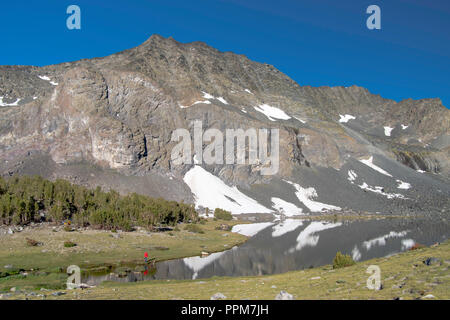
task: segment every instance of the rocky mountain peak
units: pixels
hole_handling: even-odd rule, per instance
[[[261,175],[259,165],[217,165],[204,168],[228,184],[249,188],[258,184],[274,185],[275,181],[310,181],[311,186],[327,179],[318,172],[343,172],[343,176],[332,179],[348,184],[347,167],[356,172],[359,160],[376,159],[396,164],[405,170],[431,172],[437,176],[428,179],[449,179],[450,111],[444,107],[439,99],[406,100],[398,102],[373,94],[366,89],[355,85],[348,87],[321,87],[301,86],[271,65],[252,61],[242,55],[219,51],[202,42],[183,43],[157,35],[153,35],[141,45],[103,58],[89,59],[44,67],[0,66],[0,171],[4,174],[36,172],[53,177],[63,175],[81,164],[116,172],[131,178],[123,179],[152,179],[168,186],[166,190],[152,187],[147,192],[193,201],[183,178],[193,165],[174,166],[171,159],[171,151],[176,143],[170,140],[175,129],[185,128],[192,132],[194,120],[201,120],[204,130],[211,128],[223,131],[227,129],[276,128],[280,130],[280,166],[276,175],[269,177]],[[97,180],[77,170],[85,183],[93,183]],[[105,172],[104,184],[120,189]],[[133,184],[122,184],[122,189],[134,188]],[[43,169],[33,161],[47,164]],[[350,183],[346,192],[356,187]],[[174,194],[171,190],[177,190],[182,196]]]

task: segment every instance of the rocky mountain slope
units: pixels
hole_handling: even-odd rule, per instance
[[[123,193],[135,192],[195,203],[200,207],[222,207],[237,213],[272,213],[290,215],[327,211],[363,211],[404,214],[415,213],[447,213],[450,208],[450,110],[444,107],[439,99],[406,100],[398,102],[382,98],[361,87],[319,87],[301,86],[269,64],[254,62],[242,55],[219,51],[201,42],[184,43],[154,35],[141,45],[110,56],[42,67],[22,66],[0,66],[0,175],[38,174],[51,178],[62,177],[76,183],[117,189]],[[214,128],[224,133],[226,129],[279,128],[279,169],[276,175],[261,175],[264,163],[232,165],[175,165],[171,158],[172,149],[178,143],[170,140],[175,129],[186,128],[193,134],[193,120],[201,120],[203,130]]]

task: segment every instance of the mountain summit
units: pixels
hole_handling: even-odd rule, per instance
[[[154,34],[140,46],[105,57],[41,67],[23,66],[0,66],[0,175],[37,174],[52,178],[64,178],[76,183],[107,188],[112,187],[124,193],[133,192],[196,203],[198,207],[221,207],[236,213],[269,213],[289,215],[328,211],[358,211],[402,213],[448,212],[450,193],[450,111],[444,107],[439,99],[405,100],[398,102],[380,97],[361,87],[319,87],[301,86],[271,65],[252,61],[242,55],[219,51],[202,42],[183,43]],[[228,129],[279,129],[279,170],[274,176],[261,175],[261,164],[219,165],[186,164],[176,167],[171,158],[171,151],[177,143],[171,140],[174,130],[184,128],[193,134],[195,120],[201,121],[203,130],[214,129],[224,132]]]

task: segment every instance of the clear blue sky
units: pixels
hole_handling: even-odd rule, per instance
[[[222,51],[231,51],[245,55],[253,60],[272,64],[302,85],[359,85],[367,88],[372,92],[398,101],[407,98],[441,97],[445,106],[450,107],[450,0],[444,0],[273,0],[121,0],[70,0],[3,1],[0,13],[0,65],[45,65],[107,55],[139,45],[155,32],[166,37],[171,36],[180,42],[203,41]],[[66,7],[76,3],[81,9],[81,30],[67,30],[66,25]],[[366,25],[366,9],[371,3],[381,7],[381,30],[367,30]]]

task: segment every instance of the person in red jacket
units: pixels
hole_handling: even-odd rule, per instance
[[[148,253],[146,252],[144,254],[144,258],[146,264],[148,261]]]

